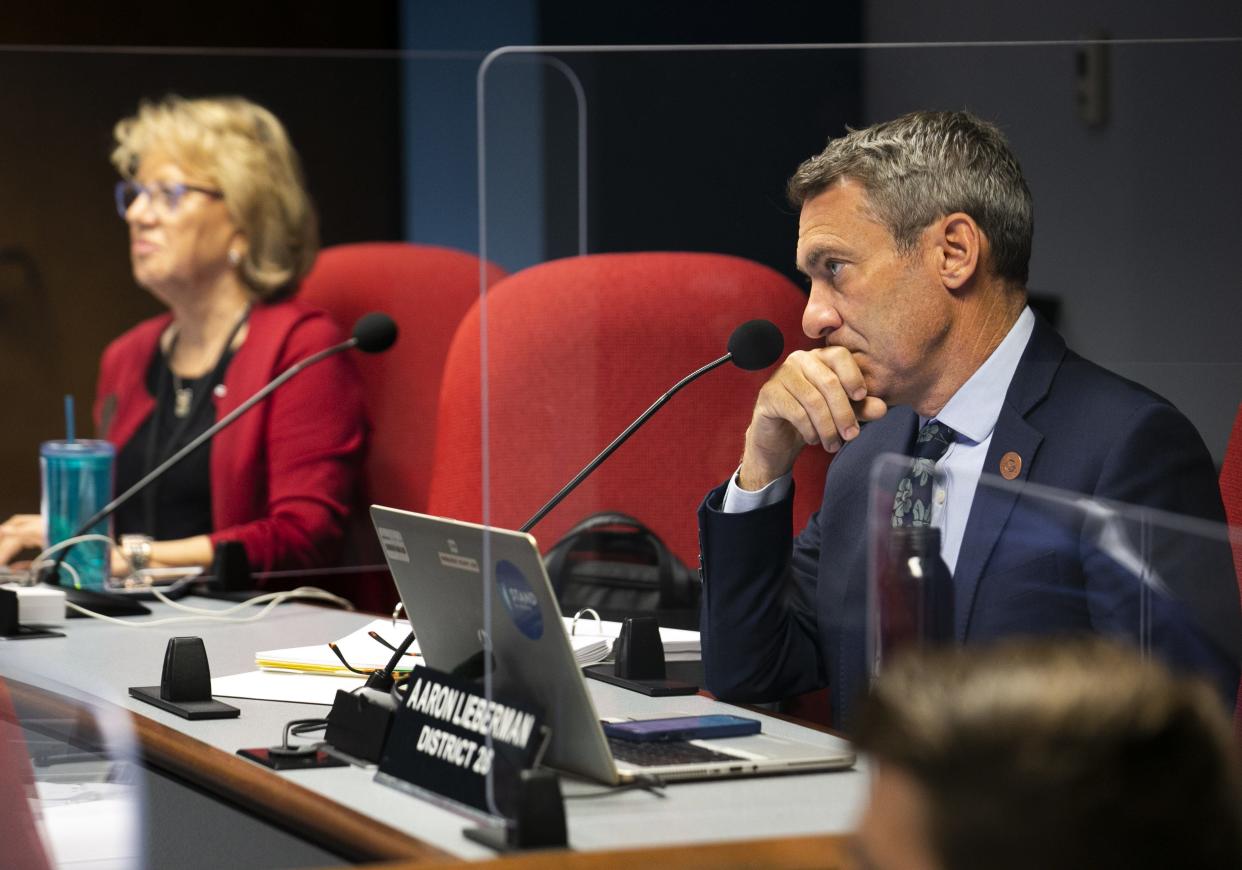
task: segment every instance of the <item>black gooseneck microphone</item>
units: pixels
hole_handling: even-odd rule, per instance
[[[208,441],[284,383],[305,369],[335,354],[354,348],[366,353],[380,353],[391,347],[397,338],[398,330],[394,321],[386,314],[374,312],[363,316],[355,323],[349,339],[311,355],[289,367],[236,408],[180,449],[83,523],[74,533],[73,538],[82,535],[106,518],[195,450]],[[58,552],[50,565],[40,571],[40,579],[45,583],[58,584],[60,567],[72,547],[66,547]]]
[[[674,395],[684,387],[708,372],[730,361],[739,368],[750,371],[760,370],[773,364],[780,356],[784,347],[783,337],[778,327],[769,320],[758,319],[744,322],[734,330],[729,339],[726,354],[686,376],[667,391],[529,519],[519,529],[526,533],[570,493]]]

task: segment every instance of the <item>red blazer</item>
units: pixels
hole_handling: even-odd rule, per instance
[[[241,540],[254,570],[312,567],[337,561],[365,449],[367,425],[357,372],[348,354],[337,354],[301,372],[217,435],[211,447],[212,541]],[[256,305],[250,315],[248,336],[235,355],[214,398],[219,420],[290,365],[344,338],[327,313],[294,300]],[[156,400],[146,389],[145,376],[160,335],[172,320],[167,313],[141,323],[109,344],[102,357],[94,411],[97,432],[121,449],[152,411]]]

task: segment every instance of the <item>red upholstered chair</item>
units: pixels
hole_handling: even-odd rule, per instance
[[[426,506],[432,459],[438,391],[445,357],[457,325],[479,296],[480,278],[479,260],[471,254],[446,248],[397,242],[373,242],[324,248],[300,289],[300,299],[327,309],[346,331],[363,314],[381,310],[393,317],[399,328],[399,341],[385,354],[354,356],[360,370],[373,430],[365,477],[369,498],[389,506],[418,510]],[[488,266],[488,284],[498,281],[505,273],[496,266]]]
[[[390,315],[400,328],[398,341],[386,354],[354,356],[361,375],[372,432],[364,473],[364,501],[413,510],[426,509],[431,470],[439,383],[450,341],[462,317],[478,299],[480,290],[480,260],[472,254],[442,247],[396,242],[371,242],[324,248],[299,291],[299,298],[327,310],[346,331],[361,315],[378,310]],[[368,516],[361,510],[351,536],[352,560],[382,563]],[[385,581],[381,599],[373,600],[365,589],[349,593],[358,605],[372,609],[389,608],[396,599],[395,590]],[[485,272],[488,286],[505,276],[502,269],[489,264]]]
[[[1240,405],[1233,425],[1220,475],[1220,487],[1231,536],[1235,569],[1240,585],[1242,585],[1242,405]],[[1240,686],[1238,705],[1235,714],[1235,731],[1242,739],[1242,686]]]
[[[490,525],[516,529],[640,413],[683,376],[723,354],[731,331],[747,319],[768,318],[782,327],[787,351],[811,345],[799,329],[805,295],[783,275],[757,263],[729,256],[700,253],[594,254],[544,263],[505,278],[462,320],[446,361],[437,426],[435,466],[430,495],[430,512],[471,521],[483,519],[480,375],[480,321],[485,303],[488,367]],[[725,365],[684,389],[533,530],[545,551],[583,517],[602,510],[626,512],[644,522],[693,570],[698,564],[696,509],[705,493],[735,470],[757,391],[770,372],[747,372]],[[806,450],[796,470],[795,522],[802,525],[820,502],[828,455],[821,451]]]

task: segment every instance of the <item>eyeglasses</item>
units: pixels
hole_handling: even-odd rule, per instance
[[[140,195],[145,194],[156,211],[165,216],[175,212],[184,196],[189,192],[197,192],[215,198],[223,198],[223,191],[179,182],[160,182],[150,185],[144,185],[132,180],[120,180],[115,187],[115,201],[119,216],[124,219],[128,210]]]

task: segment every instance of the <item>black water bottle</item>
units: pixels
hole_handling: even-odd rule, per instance
[[[954,637],[954,593],[951,575],[940,556],[940,531],[931,527],[901,527],[891,529],[884,568],[881,573],[880,604],[881,657],[886,658],[898,649],[910,646],[922,647],[951,642]]]

